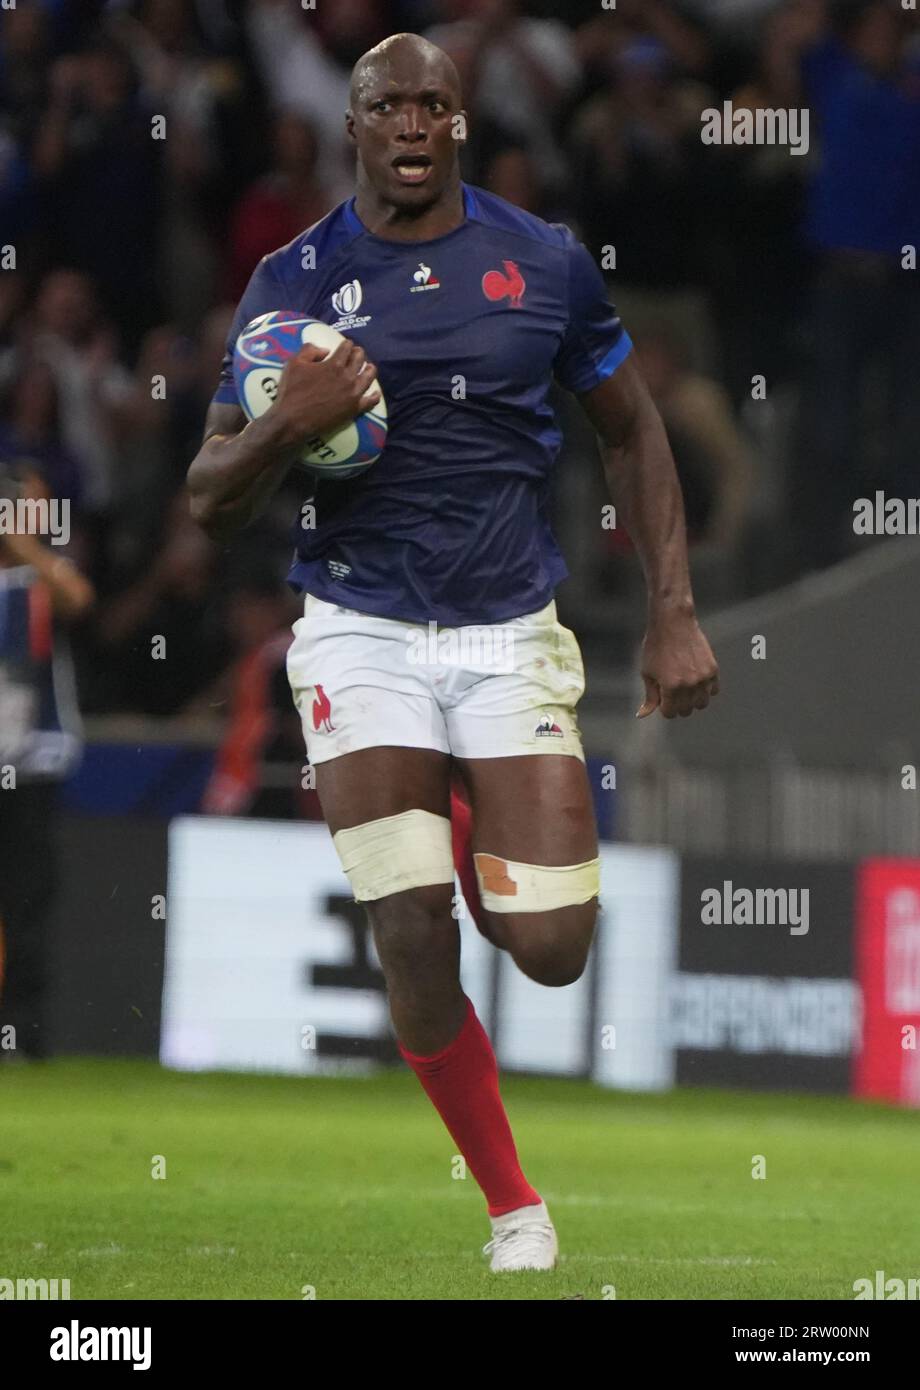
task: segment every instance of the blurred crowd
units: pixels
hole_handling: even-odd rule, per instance
[[[289,527],[302,495],[283,491],[266,520],[223,550],[192,525],[181,488],[216,381],[232,311],[255,264],[353,192],[353,157],[342,131],[350,68],[359,55],[392,31],[424,32],[453,56],[463,79],[472,135],[462,154],[463,177],[547,218],[569,222],[603,265],[670,433],[686,498],[690,536],[717,598],[747,595],[844,556],[853,543],[848,504],[875,488],[914,495],[920,434],[920,271],[905,265],[905,248],[920,245],[920,41],[914,12],[891,0],[623,0],[611,8],[584,0],[530,4],[507,0],[249,0],[22,0],[0,11],[0,293],[0,471],[37,474],[51,495],[72,499],[72,558],[92,583],[96,603],[75,629],[79,689],[84,712],[159,715],[234,709],[255,652],[266,651],[297,610],[283,583]],[[807,155],[776,145],[703,144],[700,112],[728,101],[737,109],[809,108],[811,123]],[[629,556],[619,535],[603,532],[593,501],[584,516],[565,516],[564,533],[584,536],[577,563],[583,591],[604,595]],[[164,636],[170,657],[151,675],[152,636]],[[562,485],[557,507],[577,505]]]

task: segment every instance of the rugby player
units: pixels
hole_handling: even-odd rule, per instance
[[[385,393],[391,430],[382,457],[361,477],[315,485],[316,527],[298,528],[291,582],[305,597],[286,664],[324,814],[357,901],[366,903],[401,1054],[415,1071],[485,1195],[493,1233],[485,1248],[494,1271],[553,1267],[558,1240],[545,1204],[522,1170],[500,1096],[495,1053],[459,980],[460,936],[452,905],[451,778],[459,775],[469,803],[479,925],[531,979],[549,987],[569,985],[582,974],[594,931],[599,879],[597,834],[575,711],[585,680],[576,638],[557,621],[553,591],[567,573],[546,519],[549,478],[561,441],[546,397],[553,378],[577,397],[597,433],[610,493],[643,563],[648,592],[641,715],[685,716],[704,708],[719,686],[716,661],[694,615],[680,490],[667,440],[597,266],[567,227],[547,223],[460,179],[458,156],[466,122],[456,70],[445,53],[416,35],[398,33],[365,54],[355,66],[345,123],[357,156],[356,195],[257,265],[234,318],[221,377],[188,478],[193,516],[214,536],[225,537],[257,515],[297,460],[307,438],[340,428]],[[233,387],[232,350],[239,331],[257,315],[283,309],[324,320],[347,336],[329,357],[308,346],[286,364],[273,407],[248,424]],[[416,659],[431,624],[458,637],[454,663]],[[513,661],[464,660],[464,637],[486,629]]]

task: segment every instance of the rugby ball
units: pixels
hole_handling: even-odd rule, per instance
[[[243,329],[236,341],[233,364],[234,381],[241,406],[249,419],[256,419],[268,410],[276,398],[280,376],[287,361],[305,345],[312,344],[329,354],[342,341],[343,335],[329,325],[315,319],[301,316],[292,311],[275,311],[257,317]],[[381,390],[381,399],[371,408],[329,436],[316,436],[306,441],[300,463],[317,477],[345,480],[363,473],[377,460],[385,445],[388,427],[387,407]]]

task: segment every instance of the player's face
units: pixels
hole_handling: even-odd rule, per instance
[[[460,114],[459,96],[436,66],[417,65],[409,72],[392,65],[369,74],[359,90],[348,123],[348,131],[358,148],[359,158],[368,182],[384,201],[398,207],[422,209],[436,202],[446,188],[456,182],[458,167],[459,132],[454,118]]]

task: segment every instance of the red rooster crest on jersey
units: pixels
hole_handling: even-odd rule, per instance
[[[321,685],[316,685],[315,690],[318,698],[314,699],[312,706],[313,727],[315,731],[322,730],[329,733],[335,731],[330,721],[331,713],[331,704]]]
[[[516,263],[510,260],[503,260],[504,272],[493,270],[486,272],[482,279],[482,289],[487,299],[498,302],[506,297],[510,298],[510,308],[520,308],[525,286],[525,281]]]

